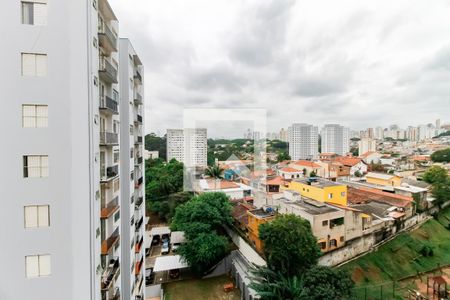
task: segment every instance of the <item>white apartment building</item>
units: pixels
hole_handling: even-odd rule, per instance
[[[364,154],[368,152],[375,152],[377,147],[377,143],[376,140],[369,138],[362,138],[359,142],[358,140],[359,153],[358,151],[359,155],[360,155]]]
[[[207,167],[207,128],[187,128],[185,129],[167,129],[167,162],[174,158],[179,161],[184,163],[188,167]]]
[[[384,138],[384,130],[383,128],[378,126],[378,127],[375,128],[374,137],[375,139],[379,140],[383,140]]]
[[[28,0],[24,1],[4,1],[1,12],[1,28],[8,29],[8,41],[2,48],[3,65],[0,72],[6,101],[2,101],[0,124],[9,146],[1,148],[2,166],[7,171],[0,174],[0,190],[5,198],[0,214],[0,223],[4,229],[3,240],[8,242],[2,249],[0,279],[0,298],[4,300],[29,299],[43,300],[64,298],[69,300],[90,299],[98,300],[145,299],[143,289],[132,289],[131,281],[136,279],[129,277],[129,287],[124,287],[134,262],[127,262],[124,257],[136,258],[135,246],[122,236],[123,232],[135,230],[126,214],[134,209],[129,195],[141,192],[143,187],[121,190],[130,179],[129,165],[125,164],[124,154],[132,144],[123,145],[127,135],[130,140],[130,130],[120,130],[130,117],[121,112],[124,105],[118,75],[119,64],[118,21],[107,0],[91,0],[75,1]]]
[[[123,295],[131,295],[131,299],[139,298],[143,299],[143,291],[145,287],[145,266],[144,262],[145,252],[144,242],[145,228],[145,213],[144,152],[143,142],[144,132],[144,123],[143,116],[144,104],[143,75],[144,71],[142,63],[129,40],[121,38],[119,42],[119,49],[120,59],[119,63],[120,73],[120,87],[121,95],[120,100],[121,132],[126,133],[121,135],[120,157],[121,165],[120,175],[122,179],[121,186],[121,211],[123,221],[121,227],[121,248],[122,254],[121,261],[124,266],[132,266],[121,269],[121,274]]]
[[[350,148],[350,132],[349,128],[336,124],[326,124],[321,130],[321,153],[335,153],[339,155],[345,155],[349,152]]]
[[[288,128],[289,144],[289,154],[292,160],[307,159],[316,159],[318,156],[318,127],[312,125],[301,123],[295,123]]]

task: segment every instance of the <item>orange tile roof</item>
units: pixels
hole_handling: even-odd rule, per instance
[[[321,166],[311,161],[303,160],[299,160],[295,162],[295,165],[303,166],[308,167],[317,168],[321,167]]]
[[[337,154],[335,153],[330,152],[328,153],[320,153],[320,156],[332,156]]]
[[[208,185],[209,189],[217,189],[215,188],[222,189],[239,188],[240,186],[234,182],[230,181],[222,180],[220,182],[220,186],[218,183],[216,186],[216,181],[214,180],[208,180]]]
[[[334,160],[341,163],[346,166],[354,166],[361,162],[362,160],[360,158],[350,157],[338,157]]]
[[[280,170],[280,171],[290,173],[296,173],[301,172],[300,170],[293,168],[289,167],[285,167],[281,169]]]
[[[272,179],[266,181],[266,185],[285,185],[286,183],[286,182],[282,177],[278,176],[277,176]]]
[[[385,192],[381,190],[369,188],[358,188],[348,187],[348,201],[353,204],[358,204],[365,203],[373,201],[376,201],[399,207],[405,207],[410,205],[414,200],[410,197],[404,196],[396,194]]]

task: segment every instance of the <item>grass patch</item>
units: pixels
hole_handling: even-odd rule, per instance
[[[419,228],[409,233],[403,233],[391,241],[385,244],[375,251],[353,261],[341,267],[349,272],[358,287],[380,284],[384,282],[395,280],[414,275],[418,272],[430,271],[439,265],[450,264],[450,230],[446,228],[450,222],[450,207],[439,214],[438,219],[433,219],[428,221]],[[432,256],[423,256],[424,251],[423,247],[431,247],[432,251]]]
[[[238,289],[234,289],[233,292],[225,293],[223,289],[223,285],[234,281],[229,278],[230,277],[224,276],[207,279],[195,279],[187,280],[165,284],[164,285],[165,300],[191,300],[195,299],[214,300],[240,300],[240,293]]]

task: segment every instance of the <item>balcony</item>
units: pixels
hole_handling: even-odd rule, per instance
[[[108,56],[112,52],[117,52],[117,36],[108,26],[104,24],[102,29],[100,29],[98,34],[99,42],[100,47],[102,47],[104,51]]]
[[[142,84],[142,77],[139,71],[136,71],[135,75],[134,73],[134,79],[135,83],[140,84]]]
[[[110,289],[110,287],[114,284],[112,284],[118,276],[120,266],[118,257],[114,257],[116,258],[110,260],[108,265],[102,275],[101,282],[101,289],[105,291],[106,290]]]
[[[141,226],[142,226],[144,218],[143,217],[142,215],[139,220],[139,221],[136,222],[135,227],[135,231],[137,232],[139,231]]]
[[[136,200],[135,207],[136,209],[140,209],[141,206],[143,202],[143,197],[138,197],[137,202]]]
[[[142,257],[144,256],[142,256],[139,262],[136,263],[135,268],[135,272],[136,276],[139,275],[142,268],[144,258]]]
[[[101,254],[103,255],[107,255],[113,246],[115,246],[119,241],[120,240],[119,229],[117,228],[111,235],[110,237],[105,240],[102,241],[101,248]]]
[[[135,186],[135,188],[139,188],[139,187],[143,182],[143,177],[141,177],[136,181]]]
[[[138,243],[135,244],[135,253],[140,253],[141,249],[142,249],[143,241],[143,236],[141,236]]]
[[[142,157],[138,157],[135,161],[135,165],[141,165],[143,162],[143,157],[141,156]]]
[[[114,165],[106,168],[106,177],[104,177],[100,180],[104,182],[109,181],[114,178],[118,176],[119,172],[118,165]]]
[[[118,201],[118,197],[117,195],[114,199],[105,205],[102,205],[101,212],[101,218],[104,219],[108,218],[114,214],[119,208],[120,207]]]
[[[143,103],[141,94],[136,92],[134,99],[134,103],[137,105],[142,105]]]
[[[118,114],[118,102],[108,96],[101,96],[100,99],[100,104],[99,109],[105,111],[105,112],[109,112],[112,114]]]
[[[135,121],[135,123],[143,124],[142,123],[143,120],[141,115],[137,114],[134,121]]]
[[[100,145],[103,146],[111,146],[118,145],[118,135],[117,133],[109,132],[100,132]]]
[[[117,69],[107,60],[103,57],[100,60],[99,76],[101,80],[102,80],[108,83],[118,83],[117,78]]]
[[[135,140],[135,144],[142,144],[142,139],[143,141],[142,136],[137,136]]]

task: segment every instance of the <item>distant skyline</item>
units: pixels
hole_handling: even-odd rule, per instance
[[[308,123],[320,126],[327,123],[338,123],[356,130],[379,126],[386,127],[394,123],[402,127],[431,123],[440,118],[443,124],[450,121],[450,17],[450,2],[444,0],[428,1],[353,1],[235,0],[163,0],[148,1],[142,0],[110,0],[111,4],[121,22],[121,36],[130,37],[145,66],[146,90],[146,132],[164,133],[167,128],[180,128],[182,124],[182,109],[187,108],[268,108],[268,126],[270,131],[286,128],[292,123]],[[245,129],[232,125],[219,127],[217,135],[241,137]]]

